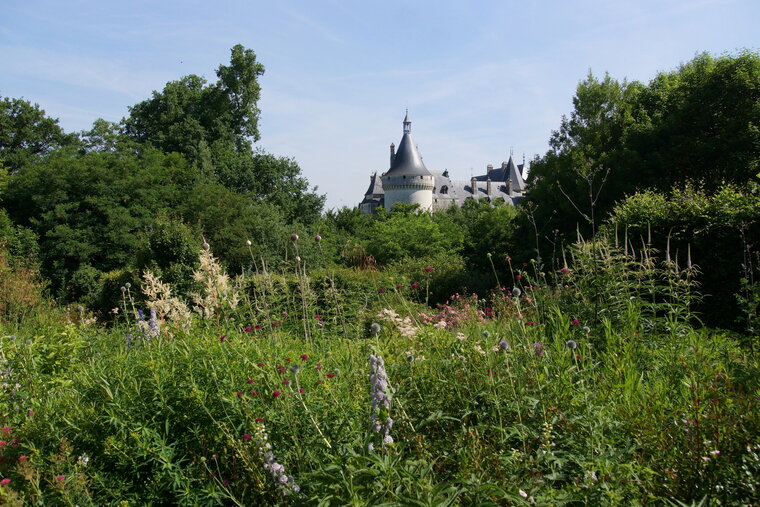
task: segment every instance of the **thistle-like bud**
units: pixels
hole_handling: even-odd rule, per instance
[[[204,241],[201,245],[202,249],[208,251],[210,249],[210,245],[204,240]]]
[[[294,242],[298,241],[299,237],[298,234],[294,233],[292,235],[291,233],[290,239]]]
[[[377,335],[380,333],[381,329],[381,325],[375,322],[373,322],[370,326],[370,332],[375,335]]]
[[[512,293],[513,297],[517,298],[520,297],[521,293],[521,290],[518,288],[516,287],[512,289]]]
[[[249,240],[246,240],[246,245],[250,247],[252,244],[253,243]]]
[[[125,285],[124,285],[126,289],[130,289],[131,287],[131,283],[127,282],[126,281]]]
[[[577,347],[577,342],[573,340],[567,340],[566,343],[566,347],[571,350],[575,350]]]
[[[320,235],[316,235],[315,238],[314,238],[317,243],[321,242],[322,239]]]

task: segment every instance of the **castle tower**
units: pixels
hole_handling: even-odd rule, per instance
[[[411,123],[407,112],[403,124],[403,136],[396,152],[392,157],[391,167],[382,177],[382,186],[384,190],[384,205],[386,210],[390,210],[393,205],[398,202],[413,204],[418,204],[422,211],[431,211],[433,199],[434,177],[426,168],[411,135]]]

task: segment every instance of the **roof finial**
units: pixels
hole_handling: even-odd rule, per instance
[[[409,120],[408,111],[408,107],[406,110],[406,114],[403,123],[403,130],[404,134],[406,134],[410,133],[411,129],[411,121]]]

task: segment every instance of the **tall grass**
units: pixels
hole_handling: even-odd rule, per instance
[[[459,505],[580,504],[602,505],[710,502],[733,505],[758,503],[760,415],[756,408],[760,389],[757,357],[737,338],[719,331],[695,328],[689,302],[696,294],[688,267],[656,262],[645,247],[627,251],[599,242],[580,242],[562,271],[543,274],[536,264],[514,270],[512,287],[499,287],[487,298],[458,294],[435,311],[424,307],[426,280],[434,284],[438,267],[402,278],[389,272],[311,271],[297,261],[293,272],[269,273],[259,265],[235,281],[209,264],[189,322],[168,312],[171,289],[147,280],[148,306],[157,312],[159,333],[148,333],[126,300],[119,323],[106,329],[83,314],[0,332],[2,380],[0,454],[0,495],[7,504],[41,502],[53,505],[161,504]],[[376,420],[394,442],[377,440]],[[390,402],[372,405],[371,394],[382,392]],[[378,356],[382,358],[384,384],[377,388]]]

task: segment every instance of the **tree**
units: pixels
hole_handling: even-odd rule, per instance
[[[237,45],[232,48],[230,64],[217,69],[217,83],[209,84],[201,77],[192,75],[167,83],[162,92],[154,92],[152,98],[130,107],[130,117],[124,120],[124,132],[138,142],[146,142],[165,152],[176,152],[184,154],[190,162],[209,174],[214,174],[218,181],[236,193],[247,194],[254,203],[269,202],[281,208],[287,220],[312,223],[319,217],[325,198],[309,190],[308,182],[301,175],[301,170],[293,159],[275,156],[252,148],[252,141],[259,140],[258,122],[260,113],[257,105],[260,95],[258,78],[265,71],[252,51]]]
[[[33,160],[48,153],[57,148],[68,145],[75,144],[77,139],[75,135],[65,134],[58,124],[58,120],[47,117],[44,110],[40,109],[39,105],[31,103],[25,100],[5,97],[0,102],[0,170],[4,167],[14,172]]]

